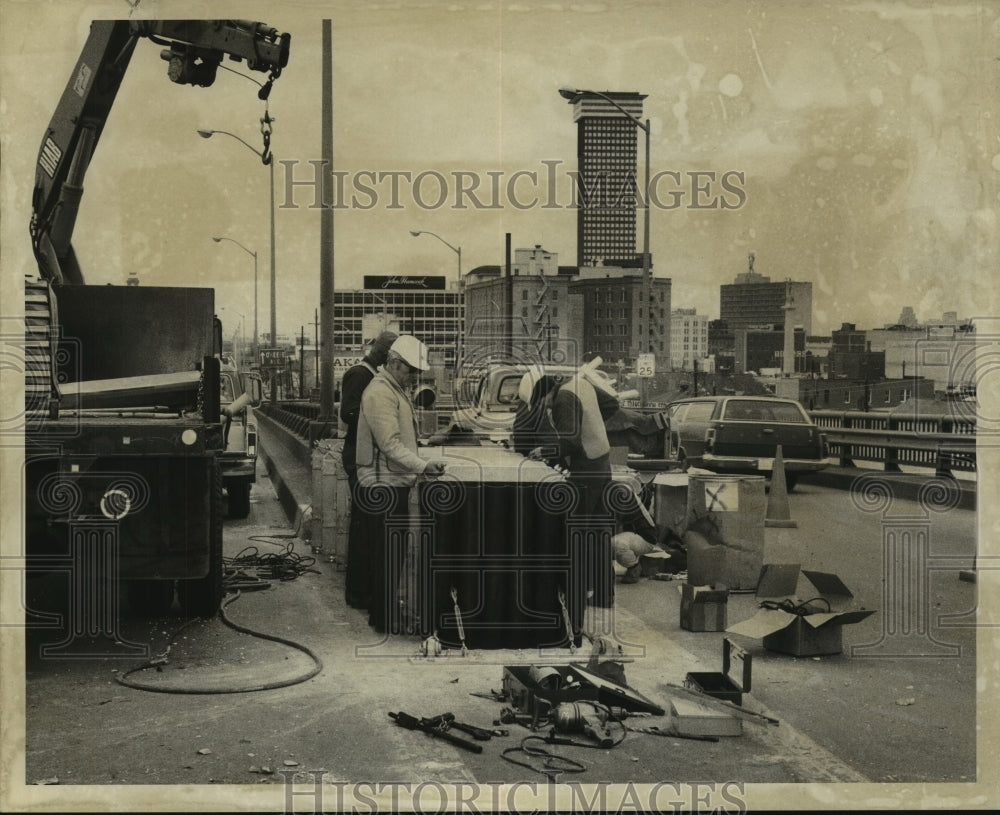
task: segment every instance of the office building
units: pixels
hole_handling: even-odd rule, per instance
[[[708,315],[698,315],[696,309],[674,309],[670,314],[670,363],[673,370],[693,371],[696,362],[700,364],[709,354],[708,329],[710,321]]]
[[[751,252],[749,271],[736,276],[734,283],[720,285],[720,319],[733,330],[741,328],[756,329],[777,325],[784,326],[786,319],[786,304],[790,306],[790,323],[795,328],[801,328],[809,335],[812,331],[812,284],[808,282],[783,281],[775,282],[753,270],[753,255]]]
[[[384,329],[414,334],[428,346],[432,367],[454,368],[457,355],[458,341],[464,331],[463,297],[460,291],[446,288],[447,278],[442,276],[365,275],[363,290],[335,291],[333,304],[334,344],[337,351],[358,351]]]
[[[602,94],[621,106],[621,111],[608,99],[592,93],[577,93],[572,99],[574,120],[578,127],[577,155],[579,175],[577,181],[577,265],[581,267],[603,264],[618,266],[642,265],[636,251],[636,201],[642,185],[637,182],[637,143],[642,131],[622,110],[637,119],[641,117],[645,95],[634,92],[608,92]]]

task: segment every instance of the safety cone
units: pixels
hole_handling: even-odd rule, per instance
[[[765,527],[792,528],[797,527],[797,523],[791,519],[787,493],[787,489],[781,445],[777,445],[772,472],[765,522]]]

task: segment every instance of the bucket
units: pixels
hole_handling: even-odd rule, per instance
[[[688,548],[688,573],[701,575],[700,583],[724,585],[732,590],[756,590],[763,561],[766,509],[765,476],[688,473],[687,531],[699,534],[707,545]]]

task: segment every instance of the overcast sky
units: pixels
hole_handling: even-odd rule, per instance
[[[846,321],[868,329],[895,321],[906,304],[924,321],[954,310],[962,317],[996,315],[997,185],[1000,163],[996,100],[1000,71],[1000,3],[795,2],[436,3],[212,2],[212,14],[260,20],[292,34],[291,59],[270,97],[274,154],[296,166],[275,171],[279,204],[287,177],[308,181],[321,154],[321,20],[333,19],[335,170],[342,174],[344,197],[335,219],[335,286],[356,289],[367,274],[456,274],[457,254],[430,236],[412,238],[408,230],[430,230],[461,249],[463,268],[502,263],[506,232],[516,248],[541,244],[568,265],[576,260],[576,217],[571,205],[576,136],[571,106],[558,95],[559,86],[646,93],[644,114],[651,120],[652,173],[661,174],[650,224],[655,274],[673,280],[673,304],[718,317],[719,287],[747,268],[747,252],[756,252],[755,270],[770,277],[813,282],[813,332],[828,332]],[[228,136],[199,139],[197,127],[232,131],[259,148],[262,105],[251,82],[222,70],[212,89],[171,85],[157,45],[141,41],[90,170],[75,242],[88,283],[122,283],[133,270],[145,285],[213,285],[229,329],[244,314],[249,335],[253,311],[253,260],[232,244],[213,244],[211,235],[229,236],[259,253],[261,331],[268,327],[268,174],[257,158]],[[3,148],[2,233],[6,287],[18,284],[11,265],[33,270],[27,229],[34,161],[46,126],[94,17],[129,16],[127,0],[97,3],[0,0]],[[310,332],[319,297],[319,216],[310,187],[301,185],[277,216],[278,333]],[[204,4],[140,0],[134,17],[203,17]],[[719,186],[724,173],[737,193]]]

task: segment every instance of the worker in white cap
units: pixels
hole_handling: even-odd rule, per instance
[[[429,367],[427,346],[413,335],[401,335],[392,343],[385,363],[363,393],[357,434],[356,455],[359,482],[355,510],[362,513],[362,525],[370,550],[370,588],[369,623],[379,633],[398,633],[397,605],[394,597],[404,554],[402,536],[391,538],[387,533],[389,519],[409,515],[409,489],[422,477],[432,478],[442,474],[445,468],[443,461],[426,460],[418,454],[418,431],[415,413],[409,394],[420,373]],[[397,547],[398,551],[389,551],[390,545]]]
[[[358,481],[356,459],[356,439],[363,392],[387,359],[389,350],[397,338],[397,333],[388,330],[380,333],[372,343],[368,352],[360,362],[352,366],[344,373],[341,386],[340,417],[347,427],[341,455],[353,503]],[[369,548],[363,535],[351,530],[349,534],[348,553],[345,581],[345,598],[348,605],[354,608],[367,609],[370,601],[369,593],[368,564]],[[352,513],[352,525],[356,522],[355,513]]]

